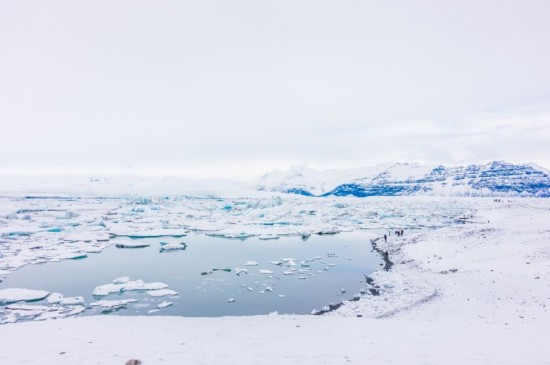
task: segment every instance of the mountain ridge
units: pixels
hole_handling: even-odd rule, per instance
[[[333,170],[319,171],[303,167],[295,167],[285,172],[277,171],[265,174],[254,182],[255,190],[289,193],[311,196],[354,196],[359,197],[413,195],[444,196],[482,196],[509,197],[513,196],[550,198],[550,174],[548,170],[535,164],[513,164],[502,161],[493,161],[483,165],[449,166],[430,164],[424,165],[417,163],[386,163],[375,166],[344,170]]]

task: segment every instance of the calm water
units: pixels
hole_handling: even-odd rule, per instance
[[[47,290],[61,293],[65,296],[83,296],[88,304],[99,299],[138,299],[139,303],[130,304],[116,314],[129,315],[146,314],[164,300],[174,302],[173,306],[161,310],[153,315],[208,316],[267,314],[274,311],[281,313],[309,313],[314,309],[352,297],[364,286],[364,275],[379,269],[382,261],[379,255],[373,252],[367,235],[359,232],[328,236],[313,236],[304,241],[299,236],[266,241],[250,238],[244,241],[223,239],[194,234],[181,238],[115,239],[115,243],[127,241],[149,243],[151,247],[136,249],[122,249],[112,246],[99,254],[89,254],[87,258],[25,267],[9,275],[0,285],[0,289],[12,287]],[[153,298],[142,292],[127,292],[99,298],[92,295],[94,288],[123,276],[129,276],[131,280],[141,279],[146,282],[161,281],[180,294],[175,297]],[[289,258],[297,259],[295,269],[300,269],[301,261],[321,257],[309,262],[311,274],[300,280],[299,275],[284,275],[282,271],[291,270],[286,265],[278,266],[269,262]],[[172,252],[159,252],[161,242],[187,242],[187,250]],[[208,275],[200,275],[214,268],[229,268],[232,272],[216,271]],[[235,268],[245,268],[249,270],[248,274],[236,275]],[[258,266],[242,266],[248,260],[258,261]],[[258,273],[259,268],[274,271],[272,275]],[[96,314],[99,310],[91,307],[85,314]],[[227,303],[228,298],[235,298],[235,303]],[[265,291],[266,286],[272,287],[272,292]]]

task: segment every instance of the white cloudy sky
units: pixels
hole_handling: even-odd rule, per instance
[[[307,163],[314,167],[352,167],[394,160],[457,164],[502,159],[512,162],[535,162],[550,168],[550,1],[344,1],[282,1],[191,1],[32,1],[2,0],[0,10],[0,172],[124,172],[209,177],[250,178],[272,169]]]

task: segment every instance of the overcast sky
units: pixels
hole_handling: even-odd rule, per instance
[[[203,1],[39,1],[1,0],[0,11],[0,172],[124,172],[200,177],[253,178],[267,171],[305,163],[318,168],[358,167],[393,160],[455,164],[501,160],[538,163],[550,168],[550,1],[299,1]]]

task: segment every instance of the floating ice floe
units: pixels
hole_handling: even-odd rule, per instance
[[[94,289],[93,294],[95,296],[105,296],[110,294],[124,291],[145,290],[158,290],[167,288],[169,286],[167,284],[160,282],[145,283],[141,280],[137,280],[135,281],[128,281],[124,283],[112,283],[99,286]]]
[[[187,248],[187,244],[183,242],[177,243],[162,243],[161,241],[160,245],[161,244],[160,252],[169,252],[173,251],[184,250]]]
[[[139,301],[136,299],[127,299],[113,300],[109,300],[103,299],[105,300],[99,300],[96,302],[90,303],[91,306],[108,307],[116,307],[121,305],[125,305],[129,303],[135,303]]]
[[[171,237],[182,237],[186,236],[189,231],[185,229],[155,229],[141,230],[138,232],[134,231],[132,228],[126,227],[115,228],[117,229],[112,229],[110,232],[112,236],[121,236],[138,239],[143,238],[148,238]]]
[[[150,246],[150,244],[138,242],[125,242],[123,243],[117,243],[116,242],[115,247],[120,248],[145,248]]]
[[[53,292],[46,299],[48,303],[52,304],[56,304],[60,302],[63,298],[63,295],[59,293],[55,292]]]
[[[291,266],[296,266],[296,259],[292,258],[284,258],[280,259],[286,264],[286,266],[290,267]]]
[[[178,294],[179,293],[175,291],[170,289],[161,289],[157,290],[147,291],[146,294],[153,297],[173,296]]]
[[[240,276],[240,274],[248,274],[248,270],[247,269],[237,268],[236,267],[235,272],[236,274]]]
[[[273,274],[274,272],[270,270],[263,269],[259,269],[258,272],[262,274]]]
[[[6,309],[9,313],[7,318],[0,320],[0,323],[13,323],[20,319],[26,319],[43,320],[48,319],[61,318],[78,314],[85,310],[85,306],[70,306],[68,307],[54,306],[34,305],[20,304],[7,305]]]
[[[228,298],[227,301],[229,303],[233,303],[237,300],[233,298],[232,298]]]
[[[81,296],[76,296],[74,297],[70,297],[64,298],[60,300],[59,304],[64,305],[73,305],[84,304],[84,298]]]
[[[258,237],[261,240],[276,240],[280,238],[281,237],[276,235],[270,234],[266,234]]]
[[[41,290],[37,290],[14,288],[8,288],[6,289],[0,289],[0,303],[9,303],[21,301],[36,301],[41,300],[45,298],[49,295],[49,292]]]
[[[45,311],[33,319],[36,321],[46,320],[50,319],[65,318],[65,317],[77,315],[85,311],[87,309],[83,306],[80,305],[72,307],[64,308],[63,307],[53,310],[49,311]]]
[[[245,232],[223,232],[219,231],[221,232],[212,232],[206,233],[206,235],[214,237],[220,237],[230,239],[237,239],[244,240],[250,237],[254,236],[254,234],[247,233]]]
[[[242,266],[258,266],[258,263],[255,261],[253,261],[249,260],[242,264]]]
[[[156,308],[162,309],[173,305],[173,303],[168,301],[164,301],[156,306],[158,307]]]
[[[132,303],[138,302],[138,300],[134,299],[125,299],[121,300],[102,300],[95,302],[89,304],[92,306],[98,306],[103,308],[103,312],[105,313],[115,311],[126,307],[127,304]]]

